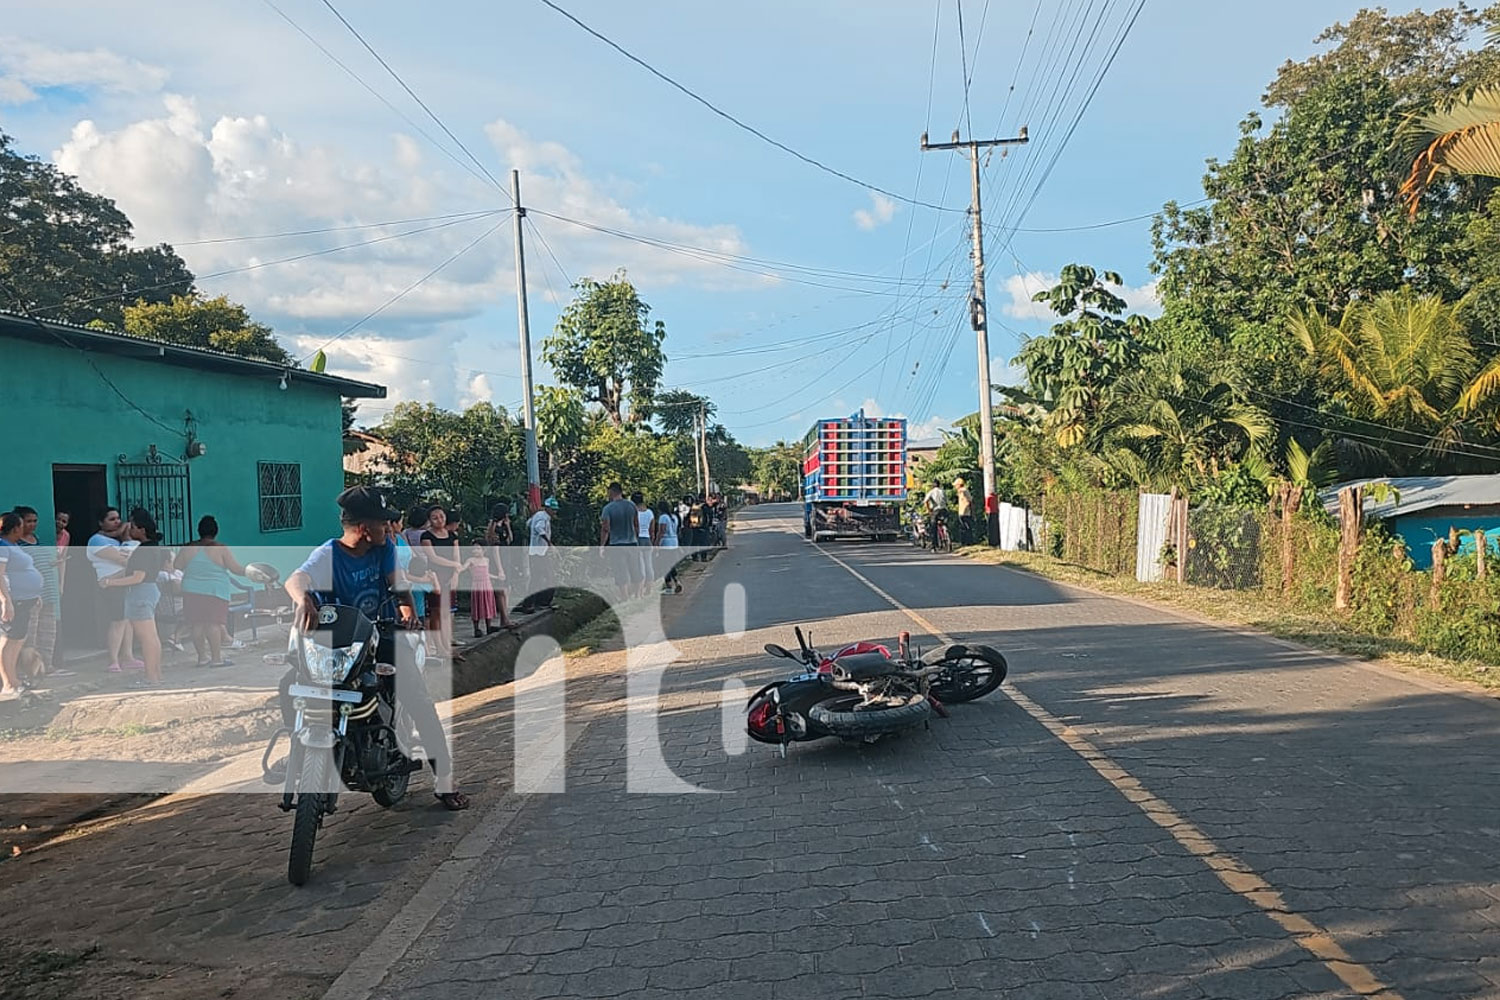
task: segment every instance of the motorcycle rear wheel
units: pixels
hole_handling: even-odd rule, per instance
[[[901,703],[890,707],[875,709],[855,710],[862,700],[859,694],[843,694],[829,698],[812,706],[808,714],[812,721],[834,735],[846,738],[861,739],[900,731],[921,725],[927,721],[931,713],[930,703],[924,695],[914,692]]]
[[[304,885],[310,876],[315,842],[325,809],[325,794],[323,790],[330,784],[329,754],[322,752],[304,753],[303,768],[299,786],[310,790],[298,792],[288,868],[288,879],[293,886]]]
[[[970,655],[955,660],[943,682],[932,684],[931,693],[946,705],[976,700],[998,689],[1007,676],[1008,666],[1004,656],[996,650],[988,646],[976,645],[967,648]]]

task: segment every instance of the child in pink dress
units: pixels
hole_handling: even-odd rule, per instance
[[[499,630],[490,624],[498,615],[489,563],[479,545],[472,545],[466,563],[469,574],[469,589],[471,617],[476,638]]]

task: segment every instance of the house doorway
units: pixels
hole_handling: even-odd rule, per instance
[[[104,648],[106,623],[99,622],[101,610],[95,574],[87,559],[86,551],[88,539],[95,533],[97,515],[109,504],[106,466],[57,464],[53,467],[53,498],[55,510],[69,514],[70,548],[64,556],[66,562],[60,608],[57,653],[60,662],[66,652],[90,651]]]

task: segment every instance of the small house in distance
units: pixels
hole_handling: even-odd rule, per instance
[[[1397,495],[1377,502],[1366,493],[1363,510],[1367,516],[1381,520],[1393,534],[1405,542],[1414,567],[1427,570],[1432,564],[1432,545],[1439,538],[1446,538],[1451,527],[1465,533],[1478,529],[1485,530],[1492,550],[1500,541],[1500,475],[1457,475],[1449,476],[1379,478],[1350,481],[1322,491],[1320,498],[1331,513],[1337,514],[1339,490],[1352,486],[1367,486],[1373,483],[1387,483]],[[1472,536],[1465,534],[1459,551],[1472,551]]]

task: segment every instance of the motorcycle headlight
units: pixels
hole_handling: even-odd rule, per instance
[[[302,640],[302,657],[310,682],[325,686],[332,686],[343,682],[355,664],[357,657],[358,648],[338,649],[320,644],[304,636]]]

